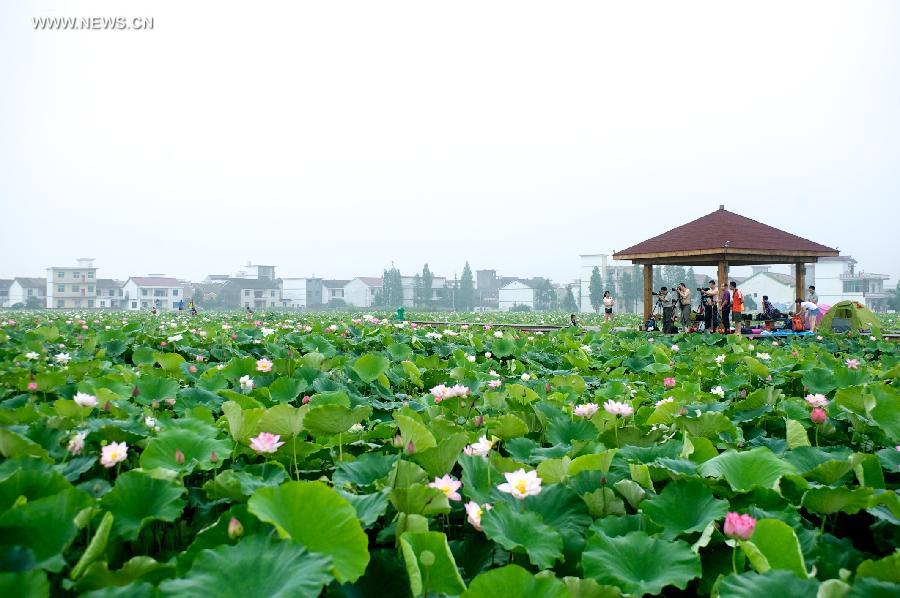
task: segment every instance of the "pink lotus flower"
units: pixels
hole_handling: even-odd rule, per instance
[[[725,520],[724,529],[725,535],[731,538],[742,540],[748,540],[753,534],[755,528],[756,522],[755,518],[747,514],[739,514],[735,512],[728,512]]]
[[[306,405],[307,404],[311,401],[311,397],[307,395],[305,396],[304,396],[302,400],[302,404]]]
[[[674,388],[676,385],[676,379],[673,377],[666,377],[664,380],[664,387],[668,389],[670,388]]]
[[[103,466],[107,468],[110,468],[127,459],[128,448],[125,442],[118,443],[113,442],[101,448],[101,457],[100,461]]]
[[[828,401],[824,394],[810,394],[805,397],[805,401],[812,407],[817,408],[821,408],[826,406],[828,403]]]
[[[626,417],[631,415],[635,412],[632,406],[624,402],[615,401],[610,399],[605,402],[603,406],[608,413],[618,416]]]
[[[461,495],[457,492],[462,485],[460,481],[456,480],[448,474],[447,474],[442,477],[435,477],[434,482],[427,484],[431,488],[435,488],[443,492],[448,499],[454,501],[461,501]]]
[[[84,442],[88,433],[86,430],[81,432],[77,432],[70,440],[67,446],[67,450],[74,456],[80,455],[84,447]]]
[[[573,411],[574,415],[585,418],[590,418],[598,412],[599,406],[595,403],[590,402],[582,405],[578,405],[574,407]]]
[[[815,407],[811,412],[810,417],[813,422],[820,425],[824,423],[827,419],[827,415],[825,411],[820,407]]]
[[[80,406],[85,407],[94,408],[99,403],[96,397],[92,395],[86,393],[78,392],[73,396],[73,401]]]
[[[38,384],[34,381],[30,381],[27,385],[27,389],[30,391],[36,391],[38,388]]]
[[[273,362],[266,358],[262,358],[256,361],[256,369],[257,371],[266,373],[271,371],[273,367]]]
[[[193,374],[195,374],[198,370],[196,366],[194,365],[190,365],[188,368],[189,372]]]
[[[286,442],[279,442],[280,438],[280,435],[273,434],[266,432],[261,432],[258,436],[251,439],[250,448],[256,452],[261,454],[266,453],[274,453]]]
[[[847,359],[845,362],[845,366],[850,369],[859,369],[860,363],[860,361],[856,359]]]
[[[239,520],[235,517],[231,517],[228,525],[227,532],[230,539],[235,539],[240,537],[244,535],[244,530],[243,526]]]

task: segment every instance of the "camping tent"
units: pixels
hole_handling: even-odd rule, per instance
[[[880,332],[882,324],[876,315],[862,304],[854,301],[842,301],[831,306],[822,318],[818,325],[818,330],[825,332],[865,331]]]

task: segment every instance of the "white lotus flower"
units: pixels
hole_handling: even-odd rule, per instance
[[[59,354],[55,355],[54,360],[58,363],[63,364],[67,364],[70,360],[70,355],[67,353],[57,353]]]
[[[680,349],[678,344],[673,344],[670,349],[674,352],[678,352]]]
[[[531,379],[531,375],[527,373],[523,373],[520,377],[522,381],[528,381]]]
[[[488,387],[493,388],[497,388],[501,386],[502,385],[502,381],[498,379],[494,379],[489,381],[488,382]]]
[[[68,444],[67,447],[68,452],[74,456],[80,455],[84,447],[84,442],[88,432],[86,431],[81,431],[73,435]]]
[[[92,395],[86,393],[78,392],[73,397],[73,401],[80,406],[93,408],[97,406],[98,401],[96,397]]]
[[[464,449],[464,454],[471,456],[487,457],[494,443],[486,438],[486,436],[481,436],[477,442],[466,446]]]
[[[249,375],[243,375],[239,380],[240,388],[244,391],[248,391],[248,392],[252,390],[254,386],[254,382]]]
[[[497,486],[498,490],[510,494],[517,499],[524,500],[526,497],[540,494],[542,481],[535,470],[527,472],[523,469],[519,469],[514,472],[504,474],[507,481]]]
[[[757,358],[761,360],[767,361],[771,359],[770,353],[758,352],[756,355]]]
[[[476,356],[472,355],[467,355],[467,358],[468,362],[473,363],[476,361]]]
[[[715,359],[716,363],[720,365],[724,362],[726,358],[726,354],[719,354]]]
[[[632,406],[626,403],[612,400],[610,399],[605,402],[603,406],[608,413],[619,416],[627,417],[633,414],[634,410]]]
[[[472,501],[470,501],[464,505],[467,515],[467,519],[472,526],[478,531],[482,531],[481,521],[484,511],[492,509],[490,504],[485,504],[483,507]]]
[[[351,433],[359,433],[363,432],[365,428],[364,427],[361,423],[356,423],[351,426],[348,431]]]
[[[101,457],[100,461],[103,466],[107,468],[111,468],[118,463],[127,459],[128,448],[125,442],[118,443],[113,442],[101,448]]]
[[[710,390],[710,393],[719,396],[720,398],[724,398],[725,394],[725,393],[724,389],[720,386],[716,386]]]
[[[585,418],[591,418],[599,411],[599,407],[596,403],[590,402],[585,404],[575,406],[573,410],[574,415]]]
[[[498,330],[493,333],[493,336],[497,338],[502,338],[503,336],[503,332]]]
[[[655,405],[656,407],[660,407],[666,404],[675,402],[673,397],[666,397],[656,402]]]
[[[580,347],[582,351],[588,353],[592,352],[592,348],[588,345],[585,344]]]

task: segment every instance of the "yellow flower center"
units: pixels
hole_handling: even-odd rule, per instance
[[[117,460],[118,458],[118,453],[115,451],[111,451],[109,454],[110,461],[111,460]]]
[[[516,482],[514,486],[515,488],[519,493],[524,495],[526,492],[526,488],[527,488],[525,479],[520,479],[520,480]]]

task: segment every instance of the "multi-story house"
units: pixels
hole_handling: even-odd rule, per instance
[[[98,278],[96,282],[97,296],[97,307],[104,309],[126,309],[124,294],[124,283],[119,280]]]
[[[96,307],[96,270],[93,258],[79,258],[76,266],[56,266],[47,268],[46,289],[46,304],[47,308],[62,309],[70,308],[81,309],[92,309]]]
[[[30,308],[42,308],[46,307],[46,300],[47,278],[16,277],[13,281],[9,288],[9,305],[12,307],[20,306]]]
[[[383,280],[379,277],[358,277],[348,282],[344,289],[344,300],[347,305],[358,307],[371,307],[376,301],[376,297],[382,292],[383,286]]]
[[[821,257],[813,267],[807,266],[807,280],[816,286],[816,290],[820,303],[831,305],[844,300],[851,300],[861,303],[873,311],[884,311],[888,306],[889,294],[884,291],[884,281],[888,279],[889,275],[868,273],[857,268],[857,260],[849,256]]]
[[[9,291],[13,281],[12,279],[0,279],[0,308],[5,308],[10,307],[9,298]]]
[[[264,278],[232,278],[224,284],[220,293],[221,304],[226,307],[233,307],[259,309],[282,307],[281,281]]]
[[[322,281],[322,303],[327,306],[333,300],[339,300],[344,301],[345,295],[345,287],[351,280],[326,279]]]
[[[174,278],[156,275],[144,277],[130,277],[123,286],[124,294],[124,308],[130,310],[150,309],[154,307],[162,311],[177,309],[183,300],[184,283]]]
[[[322,305],[322,295],[323,281],[319,278],[282,278],[282,307],[293,309],[305,309],[319,307]]]
[[[535,289],[528,282],[517,279],[506,284],[498,290],[498,307],[500,311],[508,311],[513,308],[525,306],[530,310],[534,310],[536,305],[535,296]]]

